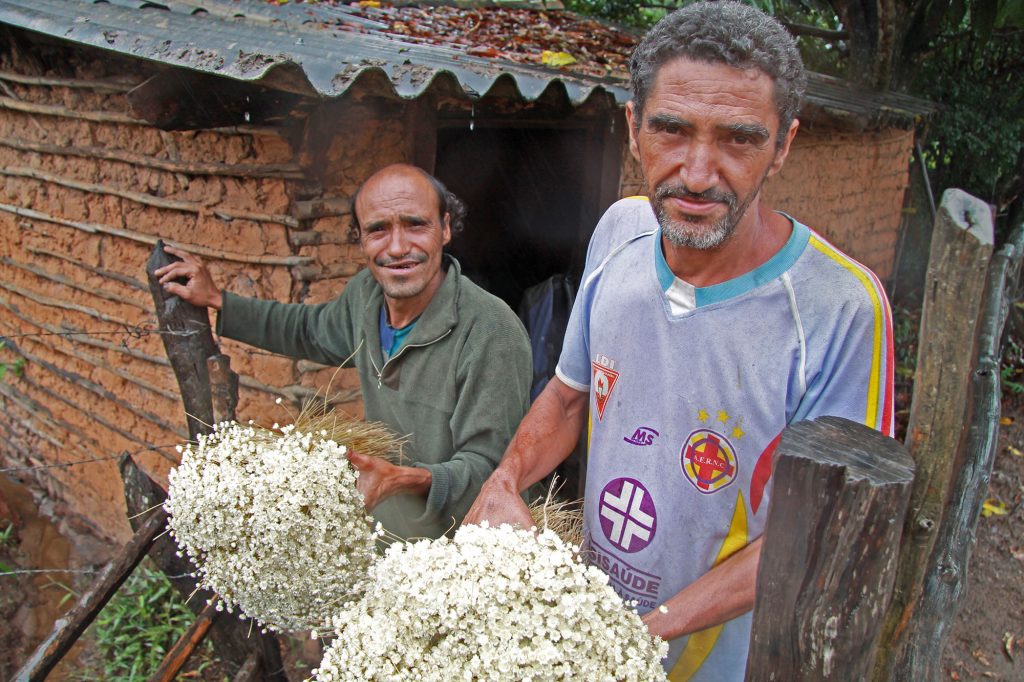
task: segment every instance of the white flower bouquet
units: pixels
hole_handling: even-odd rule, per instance
[[[334,417],[301,418],[301,430],[292,425],[270,430],[227,422],[215,426],[214,432],[183,448],[181,464],[170,473],[169,495],[165,504],[172,536],[197,567],[198,586],[212,590],[219,598],[218,609],[236,610],[273,630],[292,631],[322,628],[343,604],[358,598],[364,592],[369,568],[379,557],[375,549],[378,535],[355,486],[357,472],[346,457],[347,449],[336,436],[354,434],[347,442],[365,455],[388,449],[397,442],[382,426],[349,421],[339,426]]]
[[[666,680],[660,661],[667,652],[667,644],[650,636],[637,614],[611,588],[604,573],[580,560],[578,547],[565,543],[551,530],[536,532],[503,527],[467,526],[459,529],[453,538],[391,545],[384,558],[370,569],[371,583],[362,599],[348,606],[333,621],[338,634],[315,673],[317,681],[391,681],[576,680],[620,682]]]

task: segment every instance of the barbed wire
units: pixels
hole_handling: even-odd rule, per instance
[[[148,321],[135,325],[119,324],[120,330],[70,330],[59,332],[28,332],[4,335],[0,335],[0,340],[6,339],[11,340],[21,338],[45,337],[96,336],[124,335],[133,338],[141,338],[152,335],[186,337],[196,335],[210,328],[208,324],[193,329],[173,330],[162,330],[152,326]]]
[[[74,341],[74,337],[125,336],[131,339],[141,339],[148,336],[191,337],[211,329],[210,325],[202,325],[193,329],[175,330],[164,330],[151,326],[152,322],[144,322],[137,325],[120,324],[121,329],[113,330],[85,329],[56,332],[22,332],[11,334],[0,334],[0,342],[29,338],[61,337]],[[246,351],[252,355],[259,355],[271,357],[283,357],[279,354],[270,352],[247,346]],[[127,348],[126,340],[120,344]]]
[[[69,573],[93,574],[98,572],[103,569],[68,569],[26,569],[0,570],[0,577],[25,574]]]
[[[172,444],[149,446],[132,451],[123,451],[115,454],[70,462],[56,463],[49,464],[17,467],[0,468],[0,473],[12,473],[16,472],[68,467],[83,464],[111,461],[115,459],[119,459],[124,456],[131,456],[148,452],[154,452],[163,449],[177,447],[178,443]]]

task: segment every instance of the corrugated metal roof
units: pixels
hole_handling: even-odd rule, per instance
[[[476,57],[452,48],[401,42],[391,38],[342,30],[332,30],[328,25],[343,15],[346,22],[373,22],[334,6],[315,4],[270,5],[255,0],[164,0],[155,3],[136,0],[0,0],[0,22],[102,49],[246,81],[259,81],[279,67],[293,67],[295,93],[333,97],[343,94],[362,73],[375,69],[385,75],[399,96],[412,99],[423,93],[442,73],[454,79],[468,97],[477,98],[486,94],[500,77],[511,77],[523,98],[532,102],[551,86],[562,87],[571,103],[579,105],[596,92],[607,92],[620,104],[629,98],[627,86],[622,80],[576,77],[551,69]]]
[[[343,6],[320,3],[270,4],[261,0],[0,0],[0,22],[115,52],[254,83],[272,77],[269,86],[311,96],[335,97],[344,93],[362,74],[372,70],[384,74],[398,96],[411,99],[421,95],[438,77],[452,79],[470,99],[484,96],[500,78],[511,78],[523,98],[532,102],[550,87],[560,87],[573,104],[579,105],[595,93],[607,93],[622,105],[630,96],[626,78],[578,76],[554,69],[503,60],[478,57],[450,47],[408,42],[381,33],[387,25]],[[861,91],[843,80],[811,73],[803,116],[844,121],[855,127],[908,126],[936,111],[930,102],[898,93]],[[543,0],[488,0],[495,5],[543,4]],[[339,23],[363,28],[366,32],[344,30]]]

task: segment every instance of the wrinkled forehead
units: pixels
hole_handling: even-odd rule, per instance
[[[420,215],[433,218],[438,216],[440,208],[437,193],[431,184],[422,174],[411,169],[402,168],[380,172],[367,180],[356,199],[355,210],[360,222],[372,219],[372,217],[395,212],[412,215]]]

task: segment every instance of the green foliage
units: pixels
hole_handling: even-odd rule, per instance
[[[129,682],[148,679],[160,664],[166,653],[194,620],[195,616],[189,609],[163,573],[142,563],[132,574],[101,612],[89,631],[100,657],[99,661],[79,672],[80,680],[102,679],[111,682]],[[194,655],[189,665],[198,667],[200,671],[212,662],[212,650],[208,642]]]
[[[17,357],[14,361],[9,363],[3,360],[0,360],[0,381],[4,380],[8,372],[16,376],[21,376],[23,372],[25,364],[25,359],[21,357]],[[6,348],[6,340],[0,340],[0,352]]]
[[[1010,203],[1019,199],[1023,186],[1019,175],[1024,168],[1024,80],[1019,76],[1024,69],[1024,32],[1015,37],[995,35],[983,42],[979,37],[968,37],[935,51],[922,65],[913,85],[916,93],[940,104],[942,108],[931,122],[925,151],[933,186],[937,192],[949,187],[958,187],[997,206],[1004,213]]]
[[[5,527],[0,532],[0,546],[13,546],[15,540],[14,535],[14,523],[7,521]]]
[[[894,306],[892,310],[893,322],[896,380],[912,383],[916,369],[917,352],[920,317],[905,306]]]
[[[1014,336],[1009,336],[1004,346],[1000,369],[1000,375],[1002,390],[1005,397],[1011,395],[1018,396],[1024,393],[1024,347]]]

